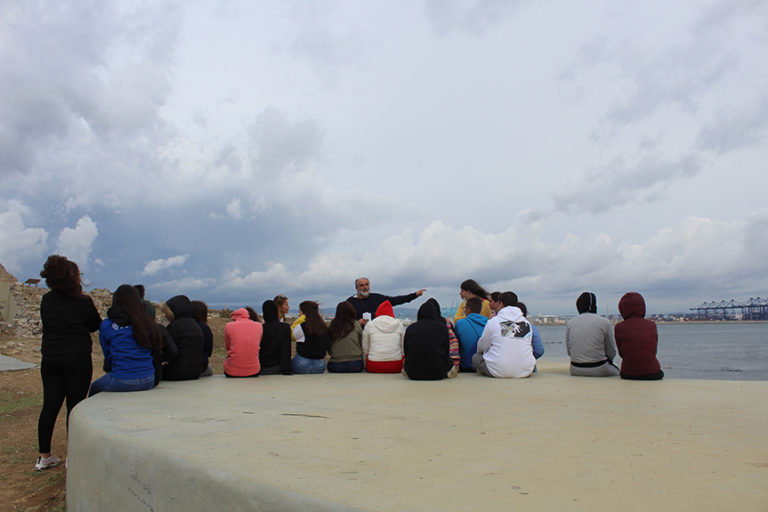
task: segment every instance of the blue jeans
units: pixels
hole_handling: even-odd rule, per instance
[[[90,389],[88,396],[92,396],[102,391],[113,392],[123,392],[147,390],[152,389],[154,385],[154,374],[143,378],[133,379],[120,379],[113,377],[111,373],[107,373],[92,383]]]
[[[320,359],[309,359],[296,354],[291,361],[292,370],[296,374],[320,374],[325,372],[326,362],[324,358]]]
[[[337,362],[329,361],[327,364],[327,368],[329,372],[336,373],[353,373],[362,372],[363,368],[363,360],[358,360],[356,361]]]

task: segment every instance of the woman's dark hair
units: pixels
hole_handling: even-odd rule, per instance
[[[208,316],[208,309],[207,304],[202,301],[191,301],[192,309],[192,316],[196,321],[200,323],[207,324]]]
[[[46,261],[43,269],[40,273],[41,277],[45,278],[47,287],[53,290],[60,291],[72,297],[78,297],[83,294],[79,269],[76,263],[67,259],[66,257],[58,255],[50,255]]]
[[[305,315],[306,319],[302,326],[302,328],[306,335],[313,336],[321,336],[327,334],[328,330],[326,325],[319,313],[319,308],[317,303],[313,301],[303,301],[299,307],[300,311]]]
[[[595,294],[590,292],[583,292],[578,298],[576,304],[578,313],[597,313],[596,298]]]
[[[462,282],[460,286],[460,289],[471,292],[482,299],[488,299],[488,292],[483,288],[475,281],[471,279],[469,279]]]
[[[355,323],[357,322],[357,314],[352,304],[347,301],[343,301],[338,304],[336,310],[336,315],[329,325],[328,332],[332,341],[342,338],[354,330]]]
[[[499,302],[499,300],[501,293],[500,291],[495,291],[489,294],[490,299],[494,301],[495,302]]]
[[[261,321],[258,314],[255,309],[254,309],[250,306],[244,306],[247,311],[249,315],[250,320],[261,323]]]
[[[145,308],[135,287],[127,284],[124,284],[119,286],[112,296],[112,307],[116,306],[126,313],[130,319],[133,330],[133,336],[138,345],[153,350],[159,350],[162,346],[162,340],[159,332],[154,322],[150,317]]]
[[[518,301],[517,303],[517,307],[521,310],[522,315],[525,317],[527,317],[527,306],[522,302]]]

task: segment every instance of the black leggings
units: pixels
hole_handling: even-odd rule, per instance
[[[81,401],[86,398],[92,377],[92,362],[90,354],[78,354],[74,355],[43,355],[40,371],[43,385],[43,404],[38,423],[38,440],[40,453],[49,453],[51,449],[51,441],[56,420],[65,398],[67,406],[67,428],[70,411]]]

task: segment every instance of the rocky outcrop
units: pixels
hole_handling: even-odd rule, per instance
[[[47,288],[24,285],[15,280],[11,274],[4,273],[13,278],[11,282],[11,295],[16,305],[16,313],[14,319],[3,319],[0,323],[0,335],[21,338],[33,338],[41,336],[42,328],[39,310],[41,298],[48,290]],[[102,317],[106,317],[106,312],[111,304],[111,291],[104,289],[95,289],[87,293],[92,297],[96,307]],[[5,271],[0,265],[0,271]]]

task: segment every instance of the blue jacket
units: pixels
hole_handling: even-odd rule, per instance
[[[544,353],[544,349],[542,339],[539,332],[535,326],[531,323],[532,331],[532,349],[535,359],[539,359]]]
[[[142,347],[138,344],[133,336],[133,327],[128,323],[127,315],[116,314],[115,308],[110,308],[109,316],[100,323],[99,338],[104,358],[105,366],[110,368],[109,372],[115,378],[128,380],[144,378],[155,375],[152,352],[149,348]]]
[[[477,313],[470,313],[468,316],[457,321],[455,327],[455,332],[459,341],[461,358],[460,365],[462,369],[476,370],[471,361],[472,357],[477,351],[477,343],[482,333],[489,318]]]

